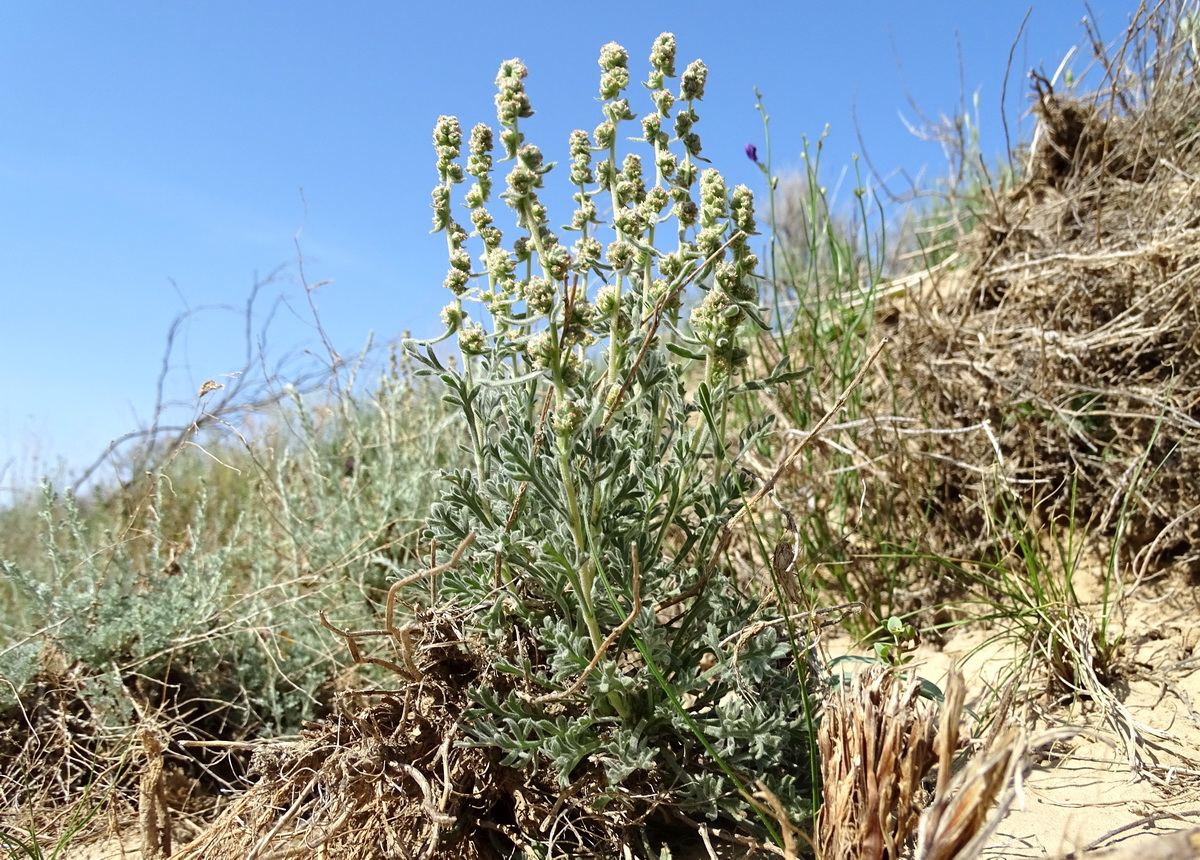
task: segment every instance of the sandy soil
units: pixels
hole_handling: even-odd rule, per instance
[[[1071,852],[1119,845],[1136,851],[1149,850],[1154,837],[1200,824],[1200,718],[1192,707],[1200,698],[1200,613],[1196,588],[1181,585],[1155,593],[1125,599],[1116,620],[1126,636],[1109,688],[1124,711],[1105,715],[1103,704],[1086,699],[1073,703],[1030,702],[1028,714],[1035,738],[1039,730],[1058,729],[1068,737],[1037,749],[1020,788],[1017,805],[999,826],[985,856],[1000,858],[1062,857]],[[968,678],[968,707],[1005,683],[1024,646],[1017,641],[995,641],[993,632],[978,630],[955,636],[941,651],[921,650],[915,662],[923,676],[944,685],[949,666],[956,661]],[[1128,744],[1116,729],[1132,727],[1136,743]],[[1101,616],[1100,604],[1083,608],[1097,622]],[[1169,855],[1183,857],[1199,856],[1189,852]]]

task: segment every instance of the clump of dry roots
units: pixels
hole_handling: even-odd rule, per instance
[[[209,860],[314,856],[329,858],[391,857],[400,858],[497,858],[511,853],[521,811],[514,808],[513,773],[499,766],[495,752],[463,744],[462,715],[468,705],[466,690],[483,669],[479,655],[468,648],[442,647],[436,659],[421,666],[421,677],[394,690],[373,690],[343,696],[335,716],[307,727],[299,741],[266,745],[253,755],[250,776],[255,781],[204,834],[173,857]],[[438,645],[461,641],[450,617],[426,614],[420,631]]]
[[[1200,464],[1200,264],[1196,241],[1200,224],[1200,99],[1183,4],[1164,3],[1139,11],[1124,41],[1108,56],[1097,34],[1095,45],[1104,78],[1090,96],[1058,92],[1050,80],[1033,75],[1034,108],[1040,122],[1018,188],[996,201],[965,248],[975,260],[951,290],[932,286],[892,359],[919,385],[913,403],[935,428],[985,427],[988,432],[942,434],[931,447],[946,465],[930,499],[964,526],[973,520],[967,511],[995,481],[1032,508],[1090,523],[1101,534],[1121,533],[1136,577],[1173,563],[1197,571],[1196,537],[1200,536],[1200,488],[1192,478]],[[985,468],[975,474],[955,463]]]
[[[459,748],[454,713],[460,705],[451,689],[432,683],[381,697],[376,702],[308,729],[297,743],[267,746],[254,756],[251,775],[258,779],[203,836],[175,856],[179,858],[278,858],[308,855],[319,850],[325,857],[434,857],[491,858],[500,854],[489,842],[486,829],[466,825],[490,821],[495,811],[488,807],[500,795],[487,781],[496,776],[490,754],[477,748]]]

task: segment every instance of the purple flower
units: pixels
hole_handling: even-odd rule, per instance
[[[749,143],[745,145],[744,149],[747,156],[751,161],[757,164],[758,162],[756,145]]]

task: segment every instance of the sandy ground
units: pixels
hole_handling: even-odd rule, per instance
[[[1115,619],[1125,638],[1109,688],[1124,711],[1105,716],[1102,704],[1088,699],[1071,703],[1031,702],[1028,710],[1034,738],[1042,730],[1054,729],[1067,738],[1037,749],[1020,788],[1016,805],[996,830],[985,856],[997,858],[1059,857],[1091,848],[1119,846],[1147,859],[1155,838],[1169,832],[1200,826],[1200,717],[1192,708],[1200,699],[1200,609],[1195,587],[1181,585],[1125,599]],[[923,676],[943,685],[951,662],[962,667],[968,683],[968,707],[1005,682],[1025,645],[1014,641],[994,641],[994,633],[974,630],[955,637],[940,652],[921,651],[915,662]],[[1099,622],[1101,605],[1084,606],[1083,612]],[[1138,739],[1132,746],[1120,737],[1131,729]],[[1188,851],[1171,857],[1200,856]]]

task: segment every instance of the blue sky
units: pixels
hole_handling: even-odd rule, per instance
[[[707,155],[732,183],[746,182],[762,196],[764,179],[742,153],[745,143],[764,144],[753,91],[758,86],[770,111],[776,172],[797,167],[804,134],[815,140],[829,123],[821,174],[832,188],[863,142],[876,169],[936,174],[945,167],[940,148],[912,137],[903,121],[954,113],[977,92],[986,152],[1002,152],[1001,93],[1009,53],[1016,42],[1007,106],[1011,134],[1028,133],[1026,71],[1033,66],[1053,72],[1069,48],[1082,42],[1083,3],[1034,1],[1023,37],[1015,40],[1030,3],[1005,0],[711,3],[609,2],[603,4],[274,0],[191,2],[8,0],[0,16],[0,351],[10,378],[0,402],[0,489],[89,462],[116,436],[149,422],[168,327],[181,311],[213,306],[180,330],[165,390],[175,419],[190,417],[199,385],[241,367],[243,323],[226,307],[244,305],[254,279],[284,267],[261,294],[263,309],[284,298],[269,330],[269,356],[321,351],[294,262],[299,241],[307,283],[329,281],[312,293],[329,337],[343,355],[358,351],[371,331],[383,343],[406,331],[432,335],[444,303],[445,240],[429,234],[429,192],[435,180],[430,134],[439,113],[494,125],[493,80],[501,60],[519,56],[530,68],[527,88],[537,114],[521,128],[553,160],[565,162],[568,131],[597,125],[598,48],[614,40],[629,49],[634,80],[644,79],[651,42],[663,30],[677,34],[680,68],[700,57],[710,70],[699,128]],[[1118,39],[1135,4],[1097,1],[1090,4],[1107,39]],[[1070,64],[1077,76],[1088,69],[1086,51]]]

